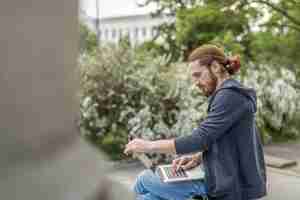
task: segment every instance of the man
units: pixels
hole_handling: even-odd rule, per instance
[[[134,152],[153,152],[177,154],[197,153],[192,156],[179,158],[173,161],[173,169],[183,166],[186,170],[203,162],[205,173],[205,181],[194,181],[178,183],[162,183],[156,174],[149,171],[145,171],[138,177],[134,189],[138,199],[145,200],[173,199],[178,200],[182,200],[190,198],[195,195],[207,196],[211,199],[234,200],[244,200],[257,199],[266,195],[266,181],[265,166],[262,147],[260,140],[258,131],[255,124],[256,100],[255,90],[245,88],[237,81],[231,78],[240,68],[239,57],[227,58],[224,53],[223,50],[213,45],[203,45],[192,52],[188,59],[191,69],[191,73],[193,81],[198,88],[202,90],[203,94],[209,97],[208,113],[207,117],[189,136],[166,140],[150,141],[139,139],[135,139],[127,144],[124,152],[127,154]]]

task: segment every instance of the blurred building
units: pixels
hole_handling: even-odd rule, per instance
[[[129,39],[131,44],[135,45],[152,39],[156,36],[157,32],[157,27],[163,23],[173,22],[171,21],[175,19],[167,16],[153,17],[149,14],[137,14],[133,15],[119,16],[114,16],[110,17],[100,18],[99,28],[98,30],[99,38],[100,42],[107,42],[116,43],[123,37],[127,36]],[[86,15],[83,11],[81,14],[80,19],[92,30],[96,32],[97,19]]]

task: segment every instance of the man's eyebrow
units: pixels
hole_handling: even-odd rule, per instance
[[[201,74],[201,72],[192,72],[192,75],[196,75]]]

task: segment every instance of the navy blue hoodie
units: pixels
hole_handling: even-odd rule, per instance
[[[177,138],[175,141],[176,153],[182,154],[203,151],[203,163],[206,175],[205,181],[208,187],[209,197],[224,200],[247,200],[260,198],[266,195],[266,175],[263,151],[258,130],[255,123],[256,103],[256,95],[254,90],[243,87],[239,82],[233,79],[228,79],[209,97],[208,114],[207,116],[192,133],[191,135]]]

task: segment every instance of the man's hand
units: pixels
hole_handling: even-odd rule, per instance
[[[131,141],[126,145],[124,152],[127,155],[131,153],[144,153],[151,152],[153,148],[152,148],[153,146],[152,141],[149,141],[141,139],[135,139]]]
[[[172,172],[174,173],[180,169],[182,168],[182,169],[186,170],[191,169],[197,166],[201,163],[201,158],[200,154],[194,154],[196,155],[183,156],[179,158],[173,160],[172,165]]]

